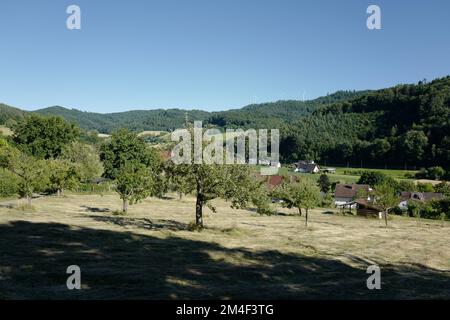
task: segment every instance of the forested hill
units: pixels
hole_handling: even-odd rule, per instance
[[[24,117],[24,116],[26,112],[16,108],[3,104],[0,103],[0,125],[7,125],[12,122],[14,122]]]
[[[127,128],[134,131],[157,130],[165,130],[170,131],[184,126],[187,111],[179,109],[171,109],[165,110],[161,109],[151,110],[141,110],[104,114],[80,111],[75,109],[68,109],[61,107],[51,107],[39,110],[35,112],[44,115],[60,115],[68,121],[77,123],[82,128],[88,130],[95,130],[102,133],[109,133],[119,128]],[[204,120],[211,116],[209,112],[197,110],[191,110],[187,112],[189,117],[196,120]]]
[[[256,104],[249,105],[239,109],[213,113],[208,120],[210,124],[222,127],[257,128],[279,128],[287,124],[297,121],[302,117],[309,115],[323,106],[338,102],[347,101],[364,95],[370,91],[338,91],[338,92],[312,100],[304,101],[291,100],[279,101],[270,103]]]
[[[83,111],[56,106],[34,111],[42,115],[57,115],[77,124],[82,128],[88,130],[95,130],[102,133],[109,133],[119,128],[124,127],[134,131],[157,130],[163,130],[170,131],[184,126],[187,112],[189,121],[200,120],[207,124],[224,127],[257,128],[277,128],[298,119],[303,116],[310,114],[321,106],[335,102],[344,101],[360,96],[366,92],[344,91],[340,91],[336,93],[308,101],[297,101],[293,100],[251,105],[238,109],[220,112],[210,112],[198,110],[166,109],[142,110],[103,114]],[[9,119],[17,120],[24,115],[24,111],[9,107],[7,112],[0,108],[0,124],[4,124]],[[17,115],[13,111],[17,111]]]
[[[393,165],[421,165],[425,166],[438,165],[450,167],[450,76],[429,82],[420,82],[414,85],[401,85],[394,87],[370,92],[352,100],[334,103],[320,108],[311,115],[303,118],[284,130],[281,147],[283,156],[286,161],[302,158],[307,158],[332,164],[344,164],[349,163],[356,164]]]

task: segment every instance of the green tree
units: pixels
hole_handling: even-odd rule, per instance
[[[433,192],[435,191],[433,185],[430,183],[418,183],[417,186],[417,191],[422,192]]]
[[[302,209],[305,209],[305,226],[309,225],[308,224],[308,216],[309,210],[320,204],[320,190],[317,186],[312,180],[308,179],[302,179],[297,182],[290,183],[286,183],[282,185],[277,193],[277,197],[283,200],[283,205],[289,208],[297,208],[301,217],[302,214]]]
[[[79,135],[79,129],[73,124],[67,123],[63,118],[53,116],[45,117],[33,114],[19,121],[16,125],[13,126],[13,133],[12,140],[17,147],[22,151],[37,158],[42,159],[56,158],[60,156],[64,146],[76,140]]]
[[[254,196],[258,186],[248,166],[244,165],[196,164],[172,164],[167,174],[177,176],[177,179],[171,181],[183,181],[180,185],[184,192],[196,194],[196,226],[201,229],[204,225],[203,218],[203,208],[206,206],[213,211],[217,209],[212,205],[211,200],[218,198],[222,198],[231,201],[231,208],[244,208],[253,200],[257,201],[257,197]]]
[[[320,191],[326,194],[327,193],[328,193],[331,187],[331,183],[329,178],[328,175],[324,174],[322,174],[319,179],[318,181],[318,185],[320,189]]]
[[[417,218],[418,222],[419,224],[420,222],[421,216],[421,212],[423,211],[426,206],[425,203],[419,200],[410,200],[407,205],[407,209],[411,214],[412,216]]]
[[[374,191],[375,199],[375,205],[384,211],[383,213],[385,220],[386,227],[388,224],[388,212],[399,204],[400,200],[396,193],[395,189],[388,183],[383,183],[377,185]]]
[[[153,194],[156,180],[154,175],[150,168],[140,163],[136,163],[128,162],[118,170],[118,175],[115,181],[115,189],[123,201],[122,212],[127,213],[129,204],[131,205]]]
[[[423,131],[411,130],[404,134],[401,140],[401,147],[404,153],[406,163],[407,162],[418,163],[422,161],[425,153],[425,150],[428,144],[428,139]]]
[[[90,145],[82,143],[77,141],[65,146],[62,153],[61,158],[69,161],[73,163],[78,166],[78,171],[80,178],[81,182],[87,182],[93,179],[100,177],[103,173],[103,166],[100,160],[100,156],[94,147]]]
[[[8,145],[2,145],[0,148],[0,167],[7,169],[19,178],[17,191],[20,197],[27,199],[27,204],[31,206],[32,197],[34,193],[42,191],[48,186],[48,173],[45,161],[37,159],[22,152]]]
[[[114,179],[116,184],[115,190],[123,201],[123,212],[127,213],[129,204],[133,204],[153,194],[160,194],[156,187],[161,166],[161,159],[155,150],[147,147],[144,141],[135,134],[125,129],[121,129],[113,134],[110,141],[101,146],[100,158],[103,162],[105,170],[103,175],[107,178]]]
[[[112,134],[111,140],[100,147],[100,160],[103,162],[104,170],[103,176],[114,180],[120,176],[121,170],[126,164],[133,163],[137,163],[145,165],[146,167],[155,168],[161,166],[161,159],[155,150],[148,147],[143,140],[134,133],[126,129],[120,129]]]
[[[388,184],[392,186],[393,187],[395,187],[396,183],[396,181],[382,172],[378,171],[364,171],[361,175],[359,181],[356,183],[361,184],[366,184],[373,188],[377,186],[378,185],[384,184]]]
[[[445,171],[442,167],[438,166],[434,166],[427,169],[427,177],[428,179],[439,180],[445,175]]]
[[[446,182],[442,182],[434,186],[434,191],[440,193],[441,193],[447,197],[450,197],[450,183]]]
[[[70,190],[74,188],[79,184],[80,180],[79,167],[72,163],[66,160],[55,160],[51,159],[47,161],[48,175],[49,183],[49,187],[52,191],[56,191],[59,197],[65,190]]]

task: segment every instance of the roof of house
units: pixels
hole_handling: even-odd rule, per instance
[[[269,176],[267,180],[267,183],[269,187],[275,187],[281,185],[281,184],[283,181],[283,176],[275,175],[273,176]]]
[[[368,194],[370,191],[370,187],[369,185],[351,184],[337,184],[335,190],[335,197],[338,198],[351,198],[355,197],[360,189],[364,189]]]
[[[435,199],[439,199],[443,198],[443,194],[441,193],[427,192],[401,192],[401,196],[400,197],[401,201],[413,200],[413,199],[427,202],[432,200]]]
[[[172,153],[169,151],[159,151],[159,154],[160,156],[163,161],[167,161],[171,159],[172,157]]]
[[[319,166],[318,165],[314,163],[309,163],[299,162],[295,164],[296,166],[296,168],[305,170],[306,171],[313,171],[316,167],[319,168]]]
[[[373,203],[368,201],[367,199],[359,198],[354,201],[359,207],[366,208],[372,210],[378,211],[382,211],[382,209],[378,207]]]

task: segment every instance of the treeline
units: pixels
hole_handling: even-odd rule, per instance
[[[367,91],[340,91],[313,100],[303,101],[289,100],[270,103],[256,104],[249,105],[240,109],[226,111],[213,113],[210,118],[206,119],[208,124],[226,128],[240,128],[245,129],[249,128],[256,129],[263,128],[272,129],[280,129],[295,122],[300,118],[310,115],[322,106],[340,101],[344,101],[355,98],[367,93]]]
[[[368,93],[353,100],[335,103],[321,108],[311,115],[300,120],[284,129],[281,147],[282,156],[285,161],[305,158],[328,163],[362,163],[381,166],[389,165],[430,167],[439,165],[448,168],[450,163],[450,76],[429,82],[424,81],[414,85],[403,85]]]
[[[38,110],[33,113],[48,116],[61,116],[67,121],[75,123],[84,130],[95,131],[102,133],[110,133],[121,128],[126,128],[134,132],[153,130],[171,131],[184,127],[187,117],[189,121],[197,120],[213,126],[233,128],[279,128],[299,118],[310,114],[321,106],[335,102],[347,100],[361,95],[366,92],[344,91],[339,91],[332,94],[309,101],[279,101],[271,103],[253,104],[240,109],[218,112],[210,112],[198,110],[189,110],[173,109],[141,110],[103,114],[83,111],[56,106]],[[10,124],[22,119],[27,112],[14,108],[0,105],[0,125],[7,123]]]
[[[84,112],[74,109],[70,110],[62,107],[49,107],[35,112],[42,115],[55,115],[63,117],[66,120],[77,124],[80,128],[91,131],[96,131],[102,133],[111,133],[121,128],[126,128],[134,132],[138,132],[150,130],[172,131],[183,127],[186,121],[186,112],[189,118],[197,120],[204,120],[211,116],[209,112],[197,110],[193,110],[187,111],[179,109],[171,109],[165,110],[161,109],[153,110],[141,110],[104,114],[88,112]]]

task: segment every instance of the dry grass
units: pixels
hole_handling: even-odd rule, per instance
[[[0,234],[2,246],[0,250],[0,298],[148,298],[152,299],[243,298],[276,298],[297,299],[320,298],[354,299],[363,298],[373,299],[386,298],[406,299],[413,298],[450,298],[450,225],[435,221],[423,220],[419,225],[415,219],[394,217],[387,229],[380,220],[325,213],[319,210],[312,211],[309,229],[304,228],[303,218],[296,216],[293,211],[281,208],[275,216],[261,216],[249,210],[231,210],[223,200],[217,201],[218,214],[205,210],[206,229],[201,232],[189,231],[189,225],[194,219],[194,199],[149,199],[132,207],[126,216],[112,215],[122,205],[116,195],[69,195],[61,198],[55,197],[35,199],[32,211],[17,210],[18,201],[11,201],[0,206]],[[68,291],[65,286],[67,265],[78,264],[82,271],[83,291]],[[382,268],[382,290],[371,291],[366,288],[366,267],[374,262]]]

